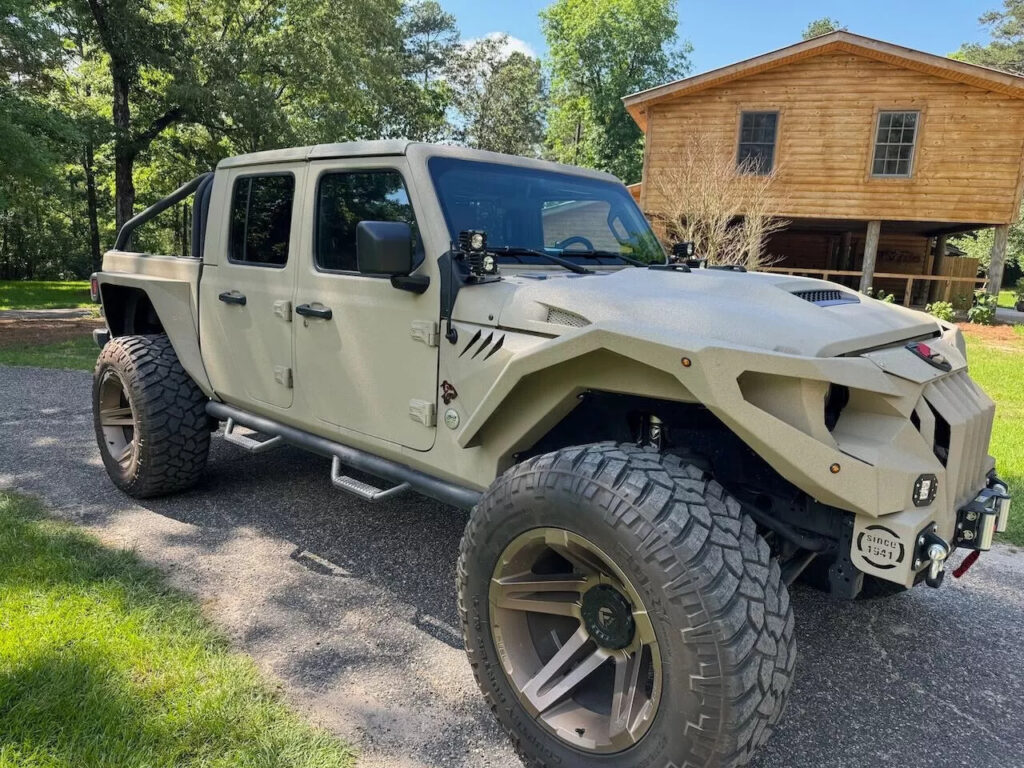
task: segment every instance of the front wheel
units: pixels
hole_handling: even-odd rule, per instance
[[[626,445],[602,444],[565,449],[529,460],[509,470],[494,483],[475,508],[462,541],[458,572],[459,605],[469,660],[486,699],[528,766],[745,765],[780,717],[793,676],[795,652],[792,609],[777,565],[753,523],[721,486],[700,469],[671,456]]]

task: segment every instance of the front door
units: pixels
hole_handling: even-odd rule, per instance
[[[245,169],[228,177],[229,190],[219,190],[229,211],[228,221],[218,224],[223,228],[212,241],[218,244],[216,255],[205,264],[200,284],[200,338],[213,389],[224,399],[244,407],[267,406],[277,409],[289,409],[293,402],[293,332],[291,306],[295,283],[301,189],[303,170],[283,171],[273,168],[261,172]]]
[[[311,416],[317,427],[341,427],[357,442],[362,435],[425,451],[433,446],[436,420],[438,286],[434,280],[426,292],[420,295],[394,288],[388,277],[360,275],[356,258],[356,227],[360,221],[403,221],[411,224],[415,249],[423,269],[424,246],[416,221],[404,158],[396,158],[383,168],[379,161],[352,159],[311,163],[306,183],[307,211],[303,227],[306,233],[295,293],[296,387],[303,417]]]

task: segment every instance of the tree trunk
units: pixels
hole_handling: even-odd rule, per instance
[[[93,271],[99,271],[102,266],[102,259],[98,218],[98,205],[94,161],[94,148],[91,140],[86,142],[83,164],[86,182],[87,200],[87,214],[90,237],[90,259]]]
[[[123,66],[116,66],[112,68],[113,92],[113,121],[115,133],[115,222],[118,230],[132,217],[134,209],[135,191],[133,179],[133,170],[136,153],[131,133],[131,119],[129,101],[130,77]]]

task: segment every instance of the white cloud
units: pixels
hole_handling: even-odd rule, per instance
[[[474,38],[462,41],[462,45],[467,48],[471,46],[482,39],[495,40],[504,37],[506,42],[501,51],[501,58],[504,59],[516,52],[521,53],[531,58],[538,58],[536,51],[525,41],[521,39],[501,32],[496,31],[487,34],[480,38]]]

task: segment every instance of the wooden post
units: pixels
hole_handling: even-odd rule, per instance
[[[1009,225],[1000,225],[994,228],[994,235],[990,258],[990,264],[988,272],[988,280],[987,291],[993,295],[998,295],[1001,286],[1005,263]]]
[[[930,275],[938,275],[946,253],[947,234],[940,234],[935,239],[934,249],[930,254],[926,264],[925,274]],[[935,281],[929,281],[925,288],[925,295],[926,303],[933,301],[939,294],[940,285]]]
[[[843,231],[841,239],[841,248],[840,253],[839,268],[843,270],[848,270],[852,269],[852,231]]]
[[[878,244],[880,233],[881,221],[876,220],[868,222],[862,267],[862,272],[860,284],[860,291],[864,292],[873,287],[874,272],[876,261]]]

